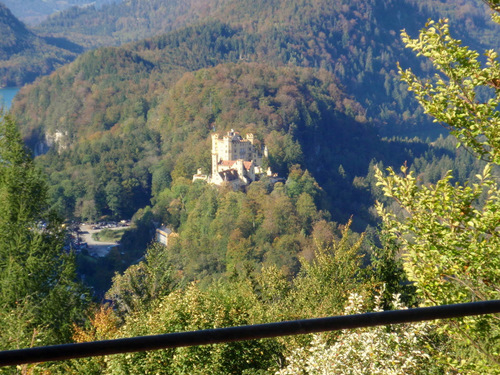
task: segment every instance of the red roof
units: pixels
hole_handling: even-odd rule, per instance
[[[222,160],[218,163],[221,165],[227,166],[231,167],[236,161],[230,160]]]

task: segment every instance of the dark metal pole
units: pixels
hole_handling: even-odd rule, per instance
[[[290,321],[187,332],[118,339],[84,343],[68,344],[7,351],[0,352],[0,366],[17,365],[21,364],[63,360],[86,357],[171,348],[267,338],[282,336],[384,325],[461,317],[466,316],[496,313],[500,313],[500,300],[487,301],[431,307],[389,311],[303,320]]]

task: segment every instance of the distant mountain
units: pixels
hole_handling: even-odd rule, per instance
[[[74,6],[84,7],[90,5],[101,6],[107,3],[113,2],[115,0],[37,0],[1,0],[12,12],[20,20],[29,25],[38,24],[50,15],[64,10]]]
[[[3,60],[7,59],[12,55],[20,51],[32,48],[34,39],[36,38],[34,34],[27,29],[24,24],[15,17],[13,15],[8,8],[0,3],[0,58]]]
[[[0,3],[0,86],[18,86],[32,81],[41,75],[49,73],[58,67],[63,65],[73,60],[78,54],[82,52],[82,48],[68,41],[61,38],[46,38],[38,36],[26,28],[26,26],[15,17],[6,6]]]
[[[201,20],[216,19],[226,23],[242,25],[245,30],[260,31],[276,29],[301,24],[308,21],[310,17],[328,19],[334,9],[334,14],[352,13],[346,20],[359,17],[367,21],[375,20],[371,12],[375,9],[385,9],[384,14],[379,14],[376,18],[384,15],[396,22],[412,18],[419,19],[423,16],[428,17],[450,17],[455,23],[459,21],[464,37],[472,34],[473,38],[479,38],[489,32],[483,28],[486,24],[490,26],[487,8],[480,0],[406,0],[402,1],[384,0],[351,1],[339,0],[326,1],[320,0],[251,0],[244,2],[237,0],[127,0],[112,3],[103,7],[93,6],[74,8],[55,14],[39,26],[39,30],[48,33],[63,35],[79,44],[91,46],[116,45],[168,32]],[[397,13],[390,12],[397,8]]]
[[[76,43],[92,48],[103,46],[117,45],[168,32],[195,22],[209,15],[205,11],[203,15],[199,8],[203,2],[197,0],[127,0],[121,2],[113,3],[99,8],[95,6],[83,7],[74,7],[52,16],[36,27],[39,32],[57,36],[63,35]],[[208,0],[205,4],[209,7],[213,0]]]
[[[369,117],[381,123],[407,127],[426,122],[419,107],[409,97],[408,92],[395,73],[397,60],[406,66],[413,65],[417,70],[426,69],[425,65],[421,66],[410,52],[405,51],[399,37],[400,30],[405,28],[414,36],[430,17],[447,16],[451,18],[455,33],[464,38],[467,43],[477,47],[483,44],[490,47],[499,43],[488,20],[488,14],[480,0],[455,1],[449,0],[406,0],[402,1],[386,0],[249,0],[128,0],[119,3],[107,5],[99,9],[92,7],[81,9],[74,8],[51,17],[37,28],[39,32],[58,37],[66,37],[74,42],[89,48],[105,45],[120,45],[127,42],[163,34],[189,26],[217,20],[245,34],[244,40],[240,40],[240,58],[245,60],[321,68],[334,72],[344,85],[347,92],[355,96],[367,109]]]

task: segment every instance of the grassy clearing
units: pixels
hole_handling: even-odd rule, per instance
[[[97,241],[106,242],[119,242],[121,239],[126,230],[127,229],[120,229],[114,230],[108,229],[104,229],[99,232],[95,233],[92,234],[92,238]]]

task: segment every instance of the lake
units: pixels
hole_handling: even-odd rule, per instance
[[[6,110],[10,109],[11,104],[14,97],[16,95],[20,88],[18,87],[8,87],[10,88],[6,88],[0,89],[0,106],[3,104]]]

